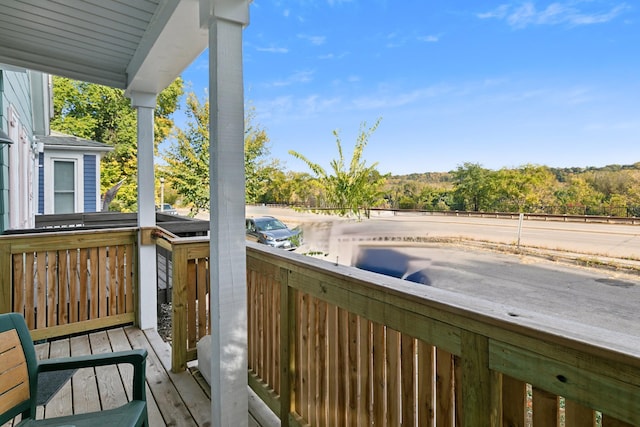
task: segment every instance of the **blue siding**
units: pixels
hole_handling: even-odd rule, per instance
[[[44,153],[39,153],[38,164],[38,214],[44,214],[44,207],[45,209],[44,202],[45,195],[44,174]]]
[[[84,175],[83,179],[84,183],[84,212],[96,212],[96,202],[97,204],[96,195],[97,191],[96,186],[96,155],[88,155],[84,154]]]

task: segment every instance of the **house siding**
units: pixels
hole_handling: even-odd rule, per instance
[[[0,232],[4,232],[14,221],[18,224],[22,224],[28,221],[29,211],[33,206],[29,207],[28,201],[21,200],[20,188],[16,186],[11,194],[10,184],[12,187],[10,176],[10,163],[22,161],[15,155],[19,141],[18,135],[26,135],[26,144],[31,144],[33,140],[33,110],[31,104],[31,83],[32,73],[28,71],[22,71],[0,70],[0,125],[15,141],[13,148],[13,155],[6,145],[0,149]],[[11,210],[16,218],[10,219],[10,204],[20,202],[21,208]],[[9,121],[9,108],[13,111],[15,120],[13,127]],[[25,183],[15,185],[26,185]]]
[[[84,212],[96,212],[97,203],[96,196],[97,191],[96,190],[97,170],[96,165],[96,155],[87,155],[85,154],[83,159],[84,167]]]
[[[9,177],[8,170],[8,148],[4,143],[0,148],[0,233],[4,232],[9,227],[9,217],[8,202],[9,198],[8,187]]]
[[[3,144],[0,148],[0,232],[4,232],[8,227],[8,150],[7,146]],[[4,71],[0,70],[0,128],[6,131],[8,127],[5,111],[4,86]]]

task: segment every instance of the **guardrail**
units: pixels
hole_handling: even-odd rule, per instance
[[[138,230],[134,228],[84,231],[54,231],[34,233],[27,233],[23,230],[21,234],[0,236],[0,313],[18,312],[24,315],[34,340],[49,338],[134,322],[136,311],[135,299],[138,291],[137,263],[138,259],[137,242]]]
[[[385,208],[370,208],[362,211],[382,215],[386,214],[395,215],[423,215],[446,216],[469,217],[511,219],[519,219],[520,212],[493,212],[471,211],[452,211],[448,210],[444,211],[413,209]],[[549,214],[543,213],[523,213],[525,220],[553,221],[572,222],[586,222],[619,224],[640,225],[640,217],[627,217],[600,215]],[[265,204],[262,206],[273,207],[288,208],[319,213],[330,213],[337,210],[336,208],[300,206],[292,205]]]
[[[584,222],[622,224],[636,225],[640,224],[640,218],[636,217],[619,217],[607,216],[585,215],[551,214],[537,213],[523,213],[524,220],[550,221],[573,222]],[[468,217],[508,219],[519,219],[520,213],[500,212],[457,211],[438,211],[387,209],[371,209],[371,211],[380,214],[386,212],[396,215],[401,215],[405,214],[412,215],[432,215],[445,216]]]

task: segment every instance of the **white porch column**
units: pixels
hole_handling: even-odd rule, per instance
[[[156,223],[155,216],[154,155],[154,111],[156,104],[156,94],[132,92],[130,96],[133,107],[137,109],[137,119],[138,187],[138,227],[155,227]],[[145,234],[142,230],[139,236],[138,278],[140,282],[138,300],[139,325],[141,329],[157,328],[157,273],[156,248],[155,243],[144,238]]]
[[[245,203],[244,148],[244,106],[242,60],[242,29],[248,22],[249,0],[201,0],[201,25],[209,27],[210,107],[210,260],[211,282],[210,311],[212,318],[212,368],[211,372],[212,426],[244,426],[248,424],[247,323],[246,282]]]

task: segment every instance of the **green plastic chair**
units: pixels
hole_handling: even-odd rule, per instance
[[[102,427],[109,426],[148,426],[147,406],[145,394],[145,371],[147,351],[142,349],[102,354],[37,361],[34,345],[25,321],[22,315],[16,313],[0,314],[0,426],[21,414],[23,420],[16,425],[21,427],[32,426],[98,426]],[[127,363],[133,365],[134,370],[133,383],[133,400],[118,408],[97,412],[60,417],[43,420],[35,420],[38,372],[42,372],[120,364]]]

